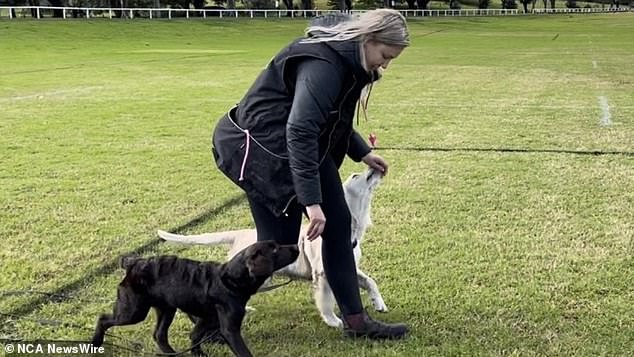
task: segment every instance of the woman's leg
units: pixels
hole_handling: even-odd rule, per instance
[[[362,312],[363,308],[359,290],[356,268],[351,240],[351,216],[345,198],[338,170],[333,160],[327,157],[320,167],[320,175],[322,195],[322,202],[321,207],[327,220],[322,236],[322,255],[325,274],[341,312],[345,316]]]
[[[273,240],[280,244],[297,244],[301,227],[302,213],[302,208],[295,201],[290,205],[286,215],[278,217],[273,214],[270,210],[263,205],[247,196],[251,211],[256,227],[258,241],[269,240]]]

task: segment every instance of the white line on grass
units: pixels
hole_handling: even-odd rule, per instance
[[[602,111],[602,116],[600,120],[600,125],[603,126],[608,127],[612,125],[610,110],[610,108],[608,102],[607,97],[603,96],[599,96],[598,98],[599,102],[599,105]]]
[[[597,61],[593,60],[592,62],[593,68],[596,68],[594,69],[598,68],[598,66]]]
[[[18,96],[0,97],[0,101],[16,101],[38,99],[42,99],[56,97],[64,99],[69,96],[78,95],[83,95],[105,88],[102,86],[88,86],[84,87],[80,87],[74,88],[53,90],[27,95]]]

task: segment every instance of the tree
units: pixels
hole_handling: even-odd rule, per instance
[[[28,6],[39,6],[39,0],[28,0],[27,2]],[[31,15],[33,18],[37,18],[37,9],[33,8],[31,8]]]
[[[16,13],[14,8],[11,8],[10,11],[10,15],[13,19],[14,18],[16,17]],[[8,0],[8,6],[12,6],[10,7],[16,6],[16,4],[15,0]]]
[[[302,8],[305,10],[311,10],[315,7],[314,6],[313,0],[302,0]],[[310,17],[314,16],[313,12],[312,11],[308,11],[306,14],[306,16]]]
[[[53,7],[63,7],[64,5],[61,0],[49,0],[50,5]],[[63,10],[61,9],[54,9],[53,12],[53,17],[58,18],[64,17],[63,16]]]
[[[293,0],[283,0],[283,2],[287,9],[287,16],[290,17],[292,16],[293,6]]]
[[[313,0],[302,0],[302,6],[304,10],[311,10],[315,7],[314,6]]]
[[[272,8],[273,6],[273,0],[242,0],[243,4],[249,9],[263,9]]]
[[[422,9],[423,10],[428,8],[428,5],[431,0],[416,0],[418,9]]]
[[[427,9],[428,5],[431,0],[406,0],[407,4],[409,9],[419,9],[423,10]]]
[[[328,0],[328,5],[332,8],[344,11],[351,10],[353,7],[352,0]]]

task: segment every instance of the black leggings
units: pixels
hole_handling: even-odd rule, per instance
[[[321,165],[319,170],[321,183],[322,199],[321,207],[326,219],[326,224],[322,235],[322,256],[325,273],[341,312],[345,316],[362,312],[363,308],[360,295],[351,239],[351,217],[345,198],[338,170],[331,157],[327,157]],[[281,244],[297,244],[300,231],[304,208],[295,201],[291,204],[285,215],[277,217],[268,209],[248,196],[249,203],[256,227],[258,240],[274,240]]]

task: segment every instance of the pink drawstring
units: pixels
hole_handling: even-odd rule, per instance
[[[247,129],[243,129],[245,130],[241,130],[245,133],[246,137],[246,143],[245,152],[242,165],[241,167],[239,181],[243,181],[244,179],[244,173],[248,157],[250,144],[250,137],[249,130]]]

